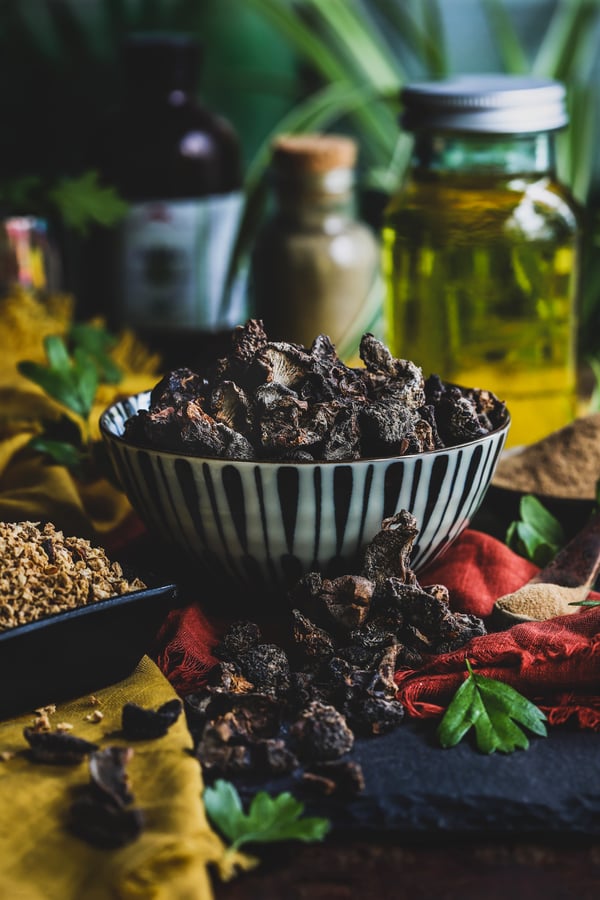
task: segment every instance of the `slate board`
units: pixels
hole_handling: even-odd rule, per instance
[[[307,814],[328,816],[337,834],[358,835],[378,832],[425,838],[434,834],[440,837],[545,836],[600,836],[600,734],[562,728],[551,729],[547,739],[531,737],[529,750],[507,754],[482,755],[467,738],[455,748],[443,751],[436,742],[434,733],[437,722],[404,721],[394,732],[371,739],[358,739],[350,757],[361,764],[366,782],[365,791],[353,800],[340,803],[327,798],[310,799],[293,776],[258,782],[233,779],[246,802],[260,788],[274,794],[289,789],[305,802]],[[206,609],[211,610],[210,598],[214,597],[216,606],[222,603],[223,592],[212,592],[203,581]],[[182,578],[179,587],[183,597],[189,588],[191,600],[197,597],[197,581],[190,586]],[[146,537],[141,545],[142,558],[161,561],[161,553],[148,556],[148,541]],[[167,574],[174,574],[171,560],[165,560]],[[248,598],[241,595],[242,605]]]
[[[305,803],[307,813],[329,816],[335,832],[346,835],[387,832],[413,836],[476,835],[482,838],[496,836],[600,835],[600,734],[562,729],[553,729],[547,739],[532,738],[529,749],[508,754],[483,755],[467,741],[445,751],[435,744],[434,729],[430,723],[407,722],[387,735],[357,741],[350,757],[362,765],[366,784],[365,791],[353,800],[341,803],[325,798]],[[272,792],[288,789],[306,801],[295,779],[277,779],[259,785],[237,784],[241,794],[247,799],[259,788]]]

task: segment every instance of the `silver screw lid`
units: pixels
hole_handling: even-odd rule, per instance
[[[407,131],[432,130],[511,134],[557,130],[568,124],[568,115],[566,107],[566,91],[564,85],[554,80],[534,77],[491,74],[477,74],[458,76],[438,81],[418,82],[406,84],[401,93],[401,100],[404,106],[401,124]]]

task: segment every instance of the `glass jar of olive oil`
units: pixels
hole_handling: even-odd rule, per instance
[[[567,124],[564,86],[546,79],[482,75],[407,85],[403,91],[403,127],[414,134],[413,161],[403,187],[387,206],[383,231],[387,338],[394,355],[415,360],[425,371],[465,386],[490,389],[506,402],[512,416],[510,444],[530,443],[567,424],[576,415],[576,349],[579,227],[577,205],[555,175],[554,133]]]

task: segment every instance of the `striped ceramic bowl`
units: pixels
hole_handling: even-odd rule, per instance
[[[490,483],[508,431],[509,423],[483,437],[457,447],[401,457],[343,462],[283,463],[260,461],[236,461],[188,456],[168,451],[142,448],[123,439],[125,421],[140,409],[148,409],[150,393],[146,392],[113,404],[101,415],[100,426],[114,469],[134,508],[152,533],[213,572],[257,587],[290,586],[305,572],[317,570],[330,575],[356,571],[365,545],[380,528],[382,520],[405,508],[415,515],[420,529],[411,561],[416,571],[438,557],[465,528],[479,506]]]

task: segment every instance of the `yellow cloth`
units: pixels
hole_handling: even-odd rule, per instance
[[[28,519],[34,521],[49,520],[67,533],[90,538],[105,536],[124,524],[133,512],[124,494],[103,477],[84,484],[64,467],[45,463],[39,454],[25,447],[31,437],[39,431],[41,420],[51,420],[66,414],[66,410],[18,372],[17,364],[24,359],[46,364],[43,340],[48,335],[65,335],[73,321],[73,299],[65,295],[56,295],[43,302],[26,290],[15,289],[14,293],[0,300],[0,520],[9,521]],[[131,332],[123,332],[111,355],[124,374],[119,385],[100,385],[89,421],[91,439],[100,440],[98,420],[102,411],[116,399],[151,388],[158,379],[158,357],[149,355]]]
[[[71,766],[35,763],[26,758],[23,728],[32,723],[32,715],[0,723],[0,751],[16,752],[15,756],[0,763],[0,897],[12,900],[143,900],[204,900],[212,895],[206,864],[219,861],[223,855],[223,845],[207,824],[201,799],[202,782],[199,763],[189,753],[192,743],[183,714],[163,738],[126,744],[119,735],[122,705],[129,701],[153,708],[174,697],[174,691],[151,660],[144,658],[131,677],[96,694],[101,706],[93,707],[88,696],[59,706],[50,723],[69,722],[74,726],[71,733],[105,747],[111,745],[132,746],[135,752],[128,768],[136,805],[143,810],[147,827],[136,841],[118,850],[96,849],[73,835],[63,826],[73,788],[89,782],[87,762]],[[86,722],[85,717],[96,707],[105,714],[99,723]]]
[[[16,757],[0,762],[0,899],[15,900],[203,900],[211,895],[207,866],[212,860],[223,878],[231,877],[236,868],[248,868],[254,861],[240,854],[225,854],[222,842],[209,828],[204,813],[200,766],[189,753],[192,743],[183,716],[164,738],[134,744],[135,755],[128,768],[137,804],[144,810],[148,826],[137,842],[116,851],[97,850],[69,834],[63,825],[72,787],[88,782],[86,763],[71,768],[33,763],[24,756],[23,727],[33,721],[31,716],[0,723],[0,751],[17,751]],[[68,296],[57,296],[41,302],[28,292],[19,290],[0,301],[0,521],[51,521],[68,535],[87,537],[107,546],[117,531],[130,535],[133,513],[125,495],[104,478],[83,484],[64,467],[45,463],[40,454],[25,447],[32,436],[39,432],[41,421],[64,415],[66,411],[20,374],[16,364],[23,359],[46,363],[42,339],[49,334],[65,335],[73,319],[73,302]],[[93,708],[88,697],[60,706],[51,722],[67,721],[74,725],[74,733],[104,746],[124,743],[112,733],[119,730],[122,705],[129,700],[153,708],[176,695],[151,660],[145,658],[130,679],[99,692],[104,719],[97,725],[84,721]],[[119,386],[100,386],[90,420],[91,438],[100,438],[97,422],[101,412],[114,400],[152,387],[157,381],[158,358],[149,356],[131,333],[124,333],[111,355],[125,374]]]

